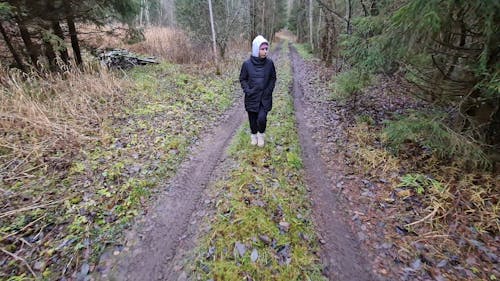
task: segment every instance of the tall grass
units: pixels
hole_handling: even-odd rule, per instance
[[[57,151],[61,153],[69,152],[77,147],[85,141],[90,141],[97,133],[103,115],[110,114],[114,107],[108,103],[121,103],[121,94],[126,87],[126,81],[120,79],[103,69],[93,70],[88,66],[83,69],[75,68],[69,69],[62,73],[24,74],[9,71],[5,68],[1,69],[0,95],[0,175],[5,180],[16,174],[25,174],[26,170],[42,164],[44,156],[51,152]]]
[[[185,64],[188,63],[198,63],[206,61],[207,59],[211,57],[210,48],[207,41],[207,45],[201,45],[193,43],[185,32],[178,29],[162,27],[149,27],[144,31],[145,41],[135,44],[130,47],[131,50],[140,53],[151,55],[166,60],[177,63]]]

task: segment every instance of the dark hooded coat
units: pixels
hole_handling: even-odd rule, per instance
[[[261,58],[254,56],[255,51],[254,49],[251,57],[243,63],[239,78],[242,88],[245,94],[244,102],[246,111],[253,112],[258,112],[261,107],[268,112],[272,109],[272,94],[275,86],[276,78],[276,73],[274,64],[272,60],[268,58]],[[264,42],[257,45],[259,47]]]

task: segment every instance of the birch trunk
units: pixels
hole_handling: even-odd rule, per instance
[[[210,22],[212,34],[213,48],[213,54],[214,62],[216,66],[217,70],[218,73],[219,71],[217,55],[216,39],[216,35],[214,25],[214,21],[212,7],[212,1],[210,0],[208,0],[209,8]]]

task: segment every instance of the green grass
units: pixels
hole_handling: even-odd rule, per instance
[[[294,44],[294,46],[297,50],[300,56],[305,60],[312,60],[314,57],[314,55],[309,44],[307,43],[297,44],[298,43]]]
[[[237,134],[229,150],[230,155],[235,167],[224,180],[219,181],[214,185],[218,192],[216,216],[211,222],[211,230],[202,240],[194,265],[193,280],[244,280],[248,276],[253,280],[324,280],[318,258],[314,253],[318,250],[310,212],[311,208],[304,182],[300,149],[295,123],[292,98],[288,90],[292,79],[289,60],[277,60],[279,79],[274,95],[274,106],[268,117],[267,143],[264,148],[250,146],[248,125],[244,125]],[[235,249],[235,243],[243,243],[246,247],[246,253],[241,257]],[[251,256],[254,249],[258,254],[257,260],[252,261]],[[281,52],[281,57],[286,57],[288,49],[284,48]],[[283,253],[289,248],[289,256]],[[269,242],[264,239],[258,237],[269,237]]]

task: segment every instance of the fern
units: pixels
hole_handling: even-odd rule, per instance
[[[410,141],[418,144],[423,147],[429,148],[435,155],[442,159],[451,158],[462,160],[466,163],[471,164],[475,167],[484,168],[489,168],[491,164],[481,147],[466,136],[459,134],[447,126],[443,121],[445,115],[439,114],[428,115],[423,113],[415,112],[407,116],[394,121],[386,121],[383,134],[387,144],[397,152],[403,143]]]
[[[401,182],[396,187],[407,187],[414,188],[418,195],[422,195],[425,191],[433,188],[438,191],[443,191],[444,187],[442,183],[428,176],[421,174],[407,174],[401,177]]]

